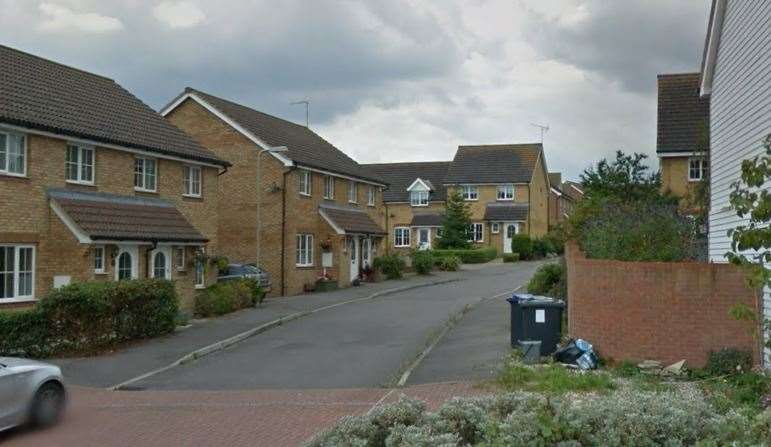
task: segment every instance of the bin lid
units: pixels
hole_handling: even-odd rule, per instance
[[[531,300],[537,297],[534,296],[534,295],[526,293],[515,293],[509,298],[507,298],[507,301],[511,303],[520,303]]]
[[[533,299],[522,302],[518,302],[521,307],[555,307],[564,308],[565,304],[564,301],[558,300],[553,298],[540,296],[535,296]]]

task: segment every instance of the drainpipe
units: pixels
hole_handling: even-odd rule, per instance
[[[386,253],[390,253],[390,243],[389,216],[388,203],[384,201],[385,215],[385,228],[386,232],[385,243],[384,252]]]
[[[532,217],[532,183],[528,184],[528,233],[527,231],[528,236],[532,237],[532,221],[531,223]]]
[[[286,200],[287,178],[292,171],[296,169],[294,165],[283,173],[282,186],[282,214],[281,229],[282,227],[281,236],[281,296],[284,296],[286,292],[286,259],[285,254],[286,250],[285,246],[286,242]]]

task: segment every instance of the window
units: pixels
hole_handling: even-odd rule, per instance
[[[24,135],[10,133],[0,132],[0,174],[18,175],[22,176],[26,174],[26,139]]]
[[[162,251],[157,251],[153,256],[152,277],[156,278],[169,279],[169,270],[167,266],[167,258],[166,254]]]
[[[349,180],[348,195],[348,202],[353,203],[358,203],[357,195],[358,197],[357,188],[357,184],[355,181],[351,180],[350,182]]]
[[[410,198],[411,206],[415,207],[416,206],[428,206],[429,195],[429,191],[410,191]]]
[[[174,259],[175,267],[177,271],[184,271],[186,266],[185,265],[185,247],[175,247],[174,252]]]
[[[13,300],[32,299],[34,292],[34,247],[30,246],[0,245],[0,301],[5,300]]]
[[[125,251],[120,253],[117,260],[117,276],[118,280],[130,279],[134,276],[133,273],[133,261],[132,256],[129,252]]]
[[[473,242],[483,242],[483,223],[472,223],[469,228],[469,234],[470,238],[469,240]]]
[[[461,188],[461,193],[464,200],[469,201],[473,201],[478,200],[478,190],[477,186],[471,185],[462,185]]]
[[[406,227],[398,227],[394,229],[394,247],[410,247],[410,229]]]
[[[93,248],[94,270],[95,273],[104,273],[105,271],[104,264],[104,260],[105,250],[103,246],[96,246]]]
[[[88,184],[94,184],[94,149],[90,147],[79,146],[75,145],[67,145],[65,168],[66,179],[68,182]]]
[[[704,173],[704,159],[696,157],[689,159],[689,166],[688,177],[689,181],[699,181],[703,179]]]
[[[304,170],[299,172],[299,194],[306,196],[311,196],[311,183],[312,179],[311,172],[306,170]]]
[[[204,264],[203,260],[197,257],[195,261],[195,288],[201,289],[205,287],[205,271]]]
[[[514,185],[499,185],[497,188],[497,200],[506,201],[514,199]]]
[[[184,185],[184,195],[192,197],[201,197],[201,168],[198,166],[184,166],[184,175],[183,179]]]
[[[335,178],[331,176],[324,176],[324,199],[334,199],[334,192]]]
[[[492,223],[491,228],[491,232],[494,234],[498,234],[500,231],[500,224],[498,223]]]
[[[369,186],[367,192],[367,200],[368,206],[375,206],[375,199],[376,191],[374,187],[373,186]]]
[[[296,265],[305,267],[306,266],[313,266],[313,235],[309,234],[298,234],[296,238]]]
[[[141,158],[135,158],[134,185],[136,190],[155,192],[156,190],[156,179],[157,175],[156,168],[156,160],[149,158]]]

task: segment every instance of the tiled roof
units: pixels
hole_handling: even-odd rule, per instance
[[[445,184],[482,183],[530,183],[538,158],[542,151],[542,144],[536,144],[508,144],[498,145],[464,146],[459,147],[445,179]]]
[[[135,197],[91,192],[79,192],[63,189],[48,189],[48,195],[80,229],[94,241],[105,240],[153,241],[164,242],[207,242],[206,238],[192,226],[173,204],[160,199]]]
[[[558,189],[559,189],[562,182],[562,174],[558,172],[553,172],[548,174],[548,177],[550,186],[554,187]]]
[[[379,175],[389,184],[389,188],[383,192],[383,201],[388,202],[409,202],[409,193],[407,189],[418,177],[428,182],[433,189],[429,201],[446,201],[445,177],[451,162],[447,161],[439,162],[411,162],[399,163],[367,164],[363,166]]]
[[[443,214],[439,213],[415,213],[411,222],[409,226],[442,226]]]
[[[272,147],[281,146],[287,147],[288,151],[285,155],[299,165],[329,171],[379,183],[385,183],[382,179],[369,171],[347,155],[307,127],[282,119],[267,114],[222,98],[189,87],[180,95],[193,94]]]
[[[346,234],[368,234],[381,235],[386,233],[378,224],[373,221],[367,213],[359,209],[347,207],[343,207],[328,205],[321,205],[318,210],[322,216],[329,221],[333,228],[342,230]]]
[[[160,115],[111,79],[70,67],[0,45],[0,123],[4,123],[82,139],[222,165],[226,164]]]
[[[486,205],[484,220],[491,221],[527,221],[529,205],[525,204],[497,203],[490,203]]]
[[[570,181],[566,181],[561,185],[561,190],[564,194],[570,198],[575,201],[580,201],[583,197],[583,190],[581,185],[575,182]]]
[[[686,74],[664,74],[658,76],[658,113],[657,136],[657,153],[680,152],[691,152],[709,150],[709,98],[701,98],[699,93],[700,83],[700,73],[688,73]]]

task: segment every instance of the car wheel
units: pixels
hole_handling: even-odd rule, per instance
[[[33,399],[30,416],[30,425],[37,427],[46,427],[56,424],[60,418],[63,412],[65,401],[65,393],[63,387],[59,384],[55,382],[48,382],[41,387],[36,393]]]

